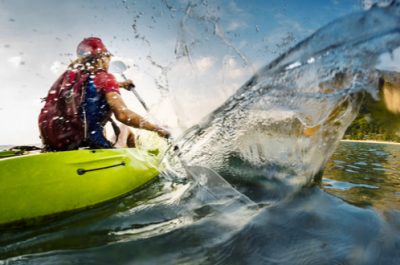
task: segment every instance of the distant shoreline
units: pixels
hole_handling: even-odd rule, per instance
[[[383,141],[373,140],[354,140],[342,139],[341,142],[359,142],[363,143],[380,144],[385,144],[396,145],[400,145],[400,143],[398,142]]]

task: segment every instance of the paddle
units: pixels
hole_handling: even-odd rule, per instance
[[[112,61],[110,65],[110,71],[121,75],[126,82],[128,80],[124,73],[128,68],[128,67],[124,62],[116,60],[117,61]],[[128,90],[133,92],[133,93],[138,100],[146,111],[149,112],[149,110],[147,106],[144,101],[135,89],[135,85],[132,84],[129,88]]]

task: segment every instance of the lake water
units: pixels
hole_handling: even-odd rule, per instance
[[[190,182],[171,182],[162,178],[139,192],[90,210],[73,214],[30,228],[3,229],[0,233],[0,264],[320,264],[400,264],[400,174],[398,170],[400,162],[400,145],[395,145],[342,142],[327,165],[321,184],[303,188],[285,199],[256,200],[250,191],[246,193],[255,202],[227,187],[220,189],[206,185],[194,185]]]
[[[372,208],[383,213],[389,210],[400,210],[400,145],[398,145],[343,142],[335,152],[325,171],[323,185],[323,189],[327,192],[332,194],[355,206],[366,208]]]

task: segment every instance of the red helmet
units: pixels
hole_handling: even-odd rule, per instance
[[[105,53],[109,53],[105,46],[100,38],[94,37],[89,37],[80,42],[77,48],[77,55],[80,57],[84,57],[90,55],[95,55]]]

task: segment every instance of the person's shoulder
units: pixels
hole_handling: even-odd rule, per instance
[[[97,88],[104,90],[104,92],[118,92],[119,86],[119,85],[114,75],[105,71],[98,71],[95,75],[94,81]]]
[[[99,71],[95,74],[95,78],[97,79],[104,80],[115,80],[116,82],[116,79],[114,75],[108,72],[104,71]]]

